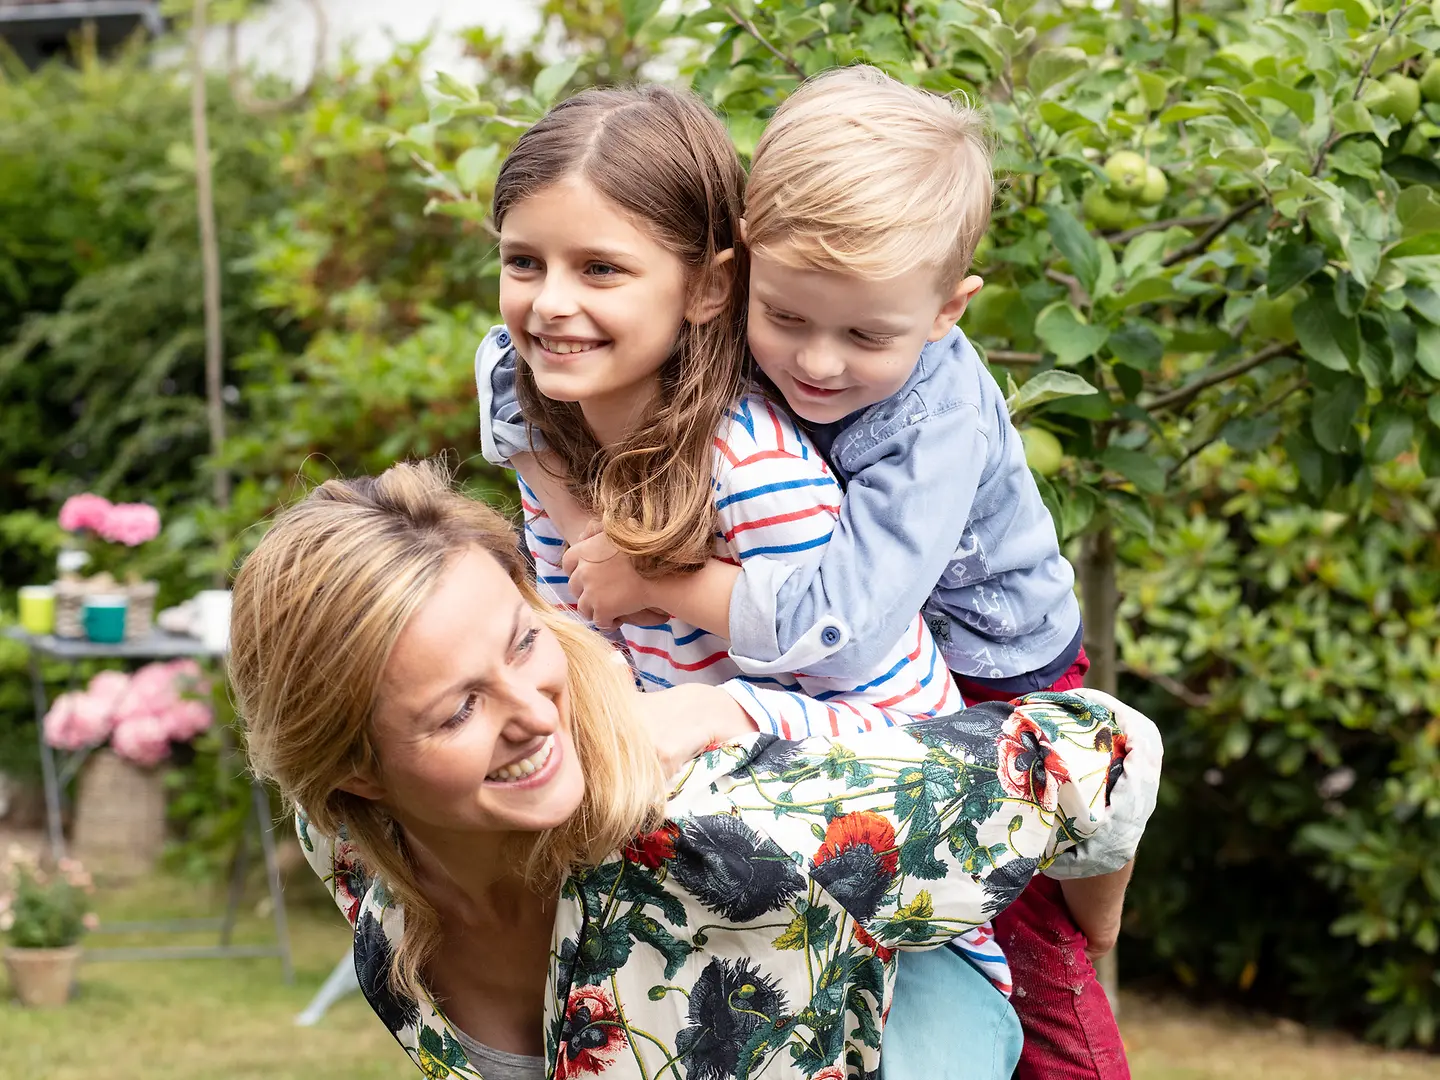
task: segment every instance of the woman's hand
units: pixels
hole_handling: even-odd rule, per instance
[[[668,774],[672,774],[709,747],[724,744],[753,733],[759,729],[734,698],[718,687],[705,684],[685,684],[664,690],[640,694],[639,710]]]

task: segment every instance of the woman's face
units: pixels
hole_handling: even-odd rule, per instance
[[[556,637],[546,628],[495,559],[477,547],[453,559],[435,590],[403,629],[385,670],[375,718],[375,744],[382,774],[356,793],[381,800],[406,828],[457,833],[535,832],[563,824],[579,806],[585,785],[570,734],[566,658]]]

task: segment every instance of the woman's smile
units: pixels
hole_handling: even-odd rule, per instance
[[[563,755],[560,745],[553,735],[544,738],[539,747],[528,756],[501,767],[486,776],[485,783],[505,786],[514,789],[532,789],[543,785],[557,774]]]

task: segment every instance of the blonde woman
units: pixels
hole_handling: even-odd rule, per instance
[[[377,478],[327,482],[280,516],[236,578],[230,672],[247,728],[251,764],[293,803],[307,854],[354,928],[357,971],[370,1004],[424,1074],[501,1080],[598,1075],[643,1078],[801,1077],[830,1080],[877,1069],[899,950],[933,947],[986,920],[1016,896],[1032,874],[1096,836],[1139,835],[1158,768],[1158,739],[1147,719],[1099,694],[1047,694],[866,735],[787,741],[758,733],[732,696],[710,685],[642,695],[607,640],[539,600],[505,519],[454,490],[442,466],[398,465]],[[654,750],[653,729],[673,743],[720,743],[673,769]]]

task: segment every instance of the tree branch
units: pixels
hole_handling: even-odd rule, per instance
[[[902,2],[899,7],[897,18],[904,33],[911,46],[920,52],[931,69],[937,69],[941,66],[933,51],[920,38],[918,32],[912,25],[910,21],[914,16],[913,6],[907,2]]]
[[[1121,244],[1145,233],[1164,230],[1172,227],[1197,228],[1210,225],[1218,220],[1214,215],[1181,217],[1147,222],[1116,233],[1106,235],[1102,238],[1113,244]]]
[[[1002,363],[1025,364],[1040,363],[1044,358],[1044,354],[1033,352],[1021,352],[1006,350],[987,350],[985,356],[988,361]]]
[[[327,36],[328,24],[321,0],[308,0],[316,22],[316,35],[310,74],[304,85],[292,95],[278,99],[265,99],[254,95],[248,82],[241,77],[238,53],[238,23],[230,23],[227,27],[226,50],[227,81],[238,106],[245,112],[254,115],[268,115],[289,109],[303,100],[310,94],[323,67]]]
[[[1295,345],[1286,343],[1277,343],[1266,347],[1255,354],[1229,367],[1205,376],[1187,385],[1161,395],[1147,403],[1144,407],[1151,412],[1174,407],[1187,402],[1209,388],[1245,373],[1275,358],[1294,351]]]
[[[1385,35],[1379,40],[1364,64],[1351,99],[1355,102],[1359,99],[1380,50],[1393,35],[1400,21],[1413,5],[1409,3],[1403,3],[1390,24]],[[1311,177],[1318,175],[1321,166],[1328,153],[1343,136],[1336,132],[1332,132],[1319,149],[1311,169]]]
[[[1162,267],[1168,267],[1205,251],[1211,242],[1231,225],[1265,203],[1265,197],[1255,197],[1235,208],[1212,225],[1192,243],[1162,259]]]
[[[1089,308],[1091,299],[1082,284],[1073,276],[1054,269],[1046,269],[1045,274],[1046,278],[1067,288],[1072,304],[1078,308]]]
[[[790,72],[802,80],[808,77],[806,73],[793,58],[778,49],[766,39],[755,25],[732,6],[727,4],[722,8],[736,25],[742,29],[775,57],[783,63]]]
[[[1122,671],[1148,681],[1166,691],[1191,708],[1202,709],[1207,708],[1212,700],[1210,695],[1197,693],[1180,681],[1170,676],[1150,671],[1141,671],[1122,663],[1118,665]]]

